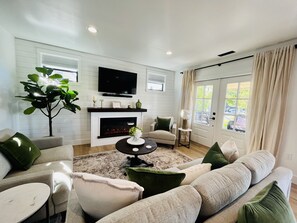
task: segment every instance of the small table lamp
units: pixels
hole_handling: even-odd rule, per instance
[[[191,112],[188,110],[182,109],[181,112],[181,114],[180,114],[183,121],[182,122],[182,129],[188,129],[188,120],[189,120],[191,116]]]

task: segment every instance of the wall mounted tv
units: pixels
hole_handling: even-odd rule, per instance
[[[137,73],[135,73],[124,71],[113,69],[103,67],[99,67],[98,72],[98,91],[100,92],[104,92],[103,96],[129,97],[133,97],[130,95],[134,95],[136,94],[137,84]]]

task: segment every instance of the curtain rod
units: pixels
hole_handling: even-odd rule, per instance
[[[248,56],[240,58],[235,59],[228,61],[227,61],[220,63],[210,65],[202,67],[200,67],[193,70],[196,70],[194,71],[199,70],[211,67],[217,66],[221,66],[221,65],[237,61],[249,58],[254,57],[254,55],[249,55],[251,56]],[[295,49],[297,49],[297,44],[295,44]],[[180,72],[180,74],[183,74],[183,72]]]

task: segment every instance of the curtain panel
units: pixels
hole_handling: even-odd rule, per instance
[[[181,107],[181,110],[185,110],[190,112],[190,114],[192,114],[193,108],[193,100],[194,88],[195,74],[195,70],[188,70],[183,72],[182,87]],[[191,119],[189,119],[187,124],[189,127],[191,120]]]
[[[277,157],[283,130],[288,89],[295,53],[295,46],[287,46],[271,51],[256,53],[254,60],[252,76],[252,88],[248,114],[247,135],[248,139],[247,152],[249,153],[258,150],[267,150]]]

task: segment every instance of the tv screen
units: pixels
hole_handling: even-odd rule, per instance
[[[101,67],[99,67],[98,74],[99,75],[98,82],[98,91],[100,92],[113,93],[123,95],[136,94],[137,82],[137,73],[135,73],[124,71],[107,68]]]

